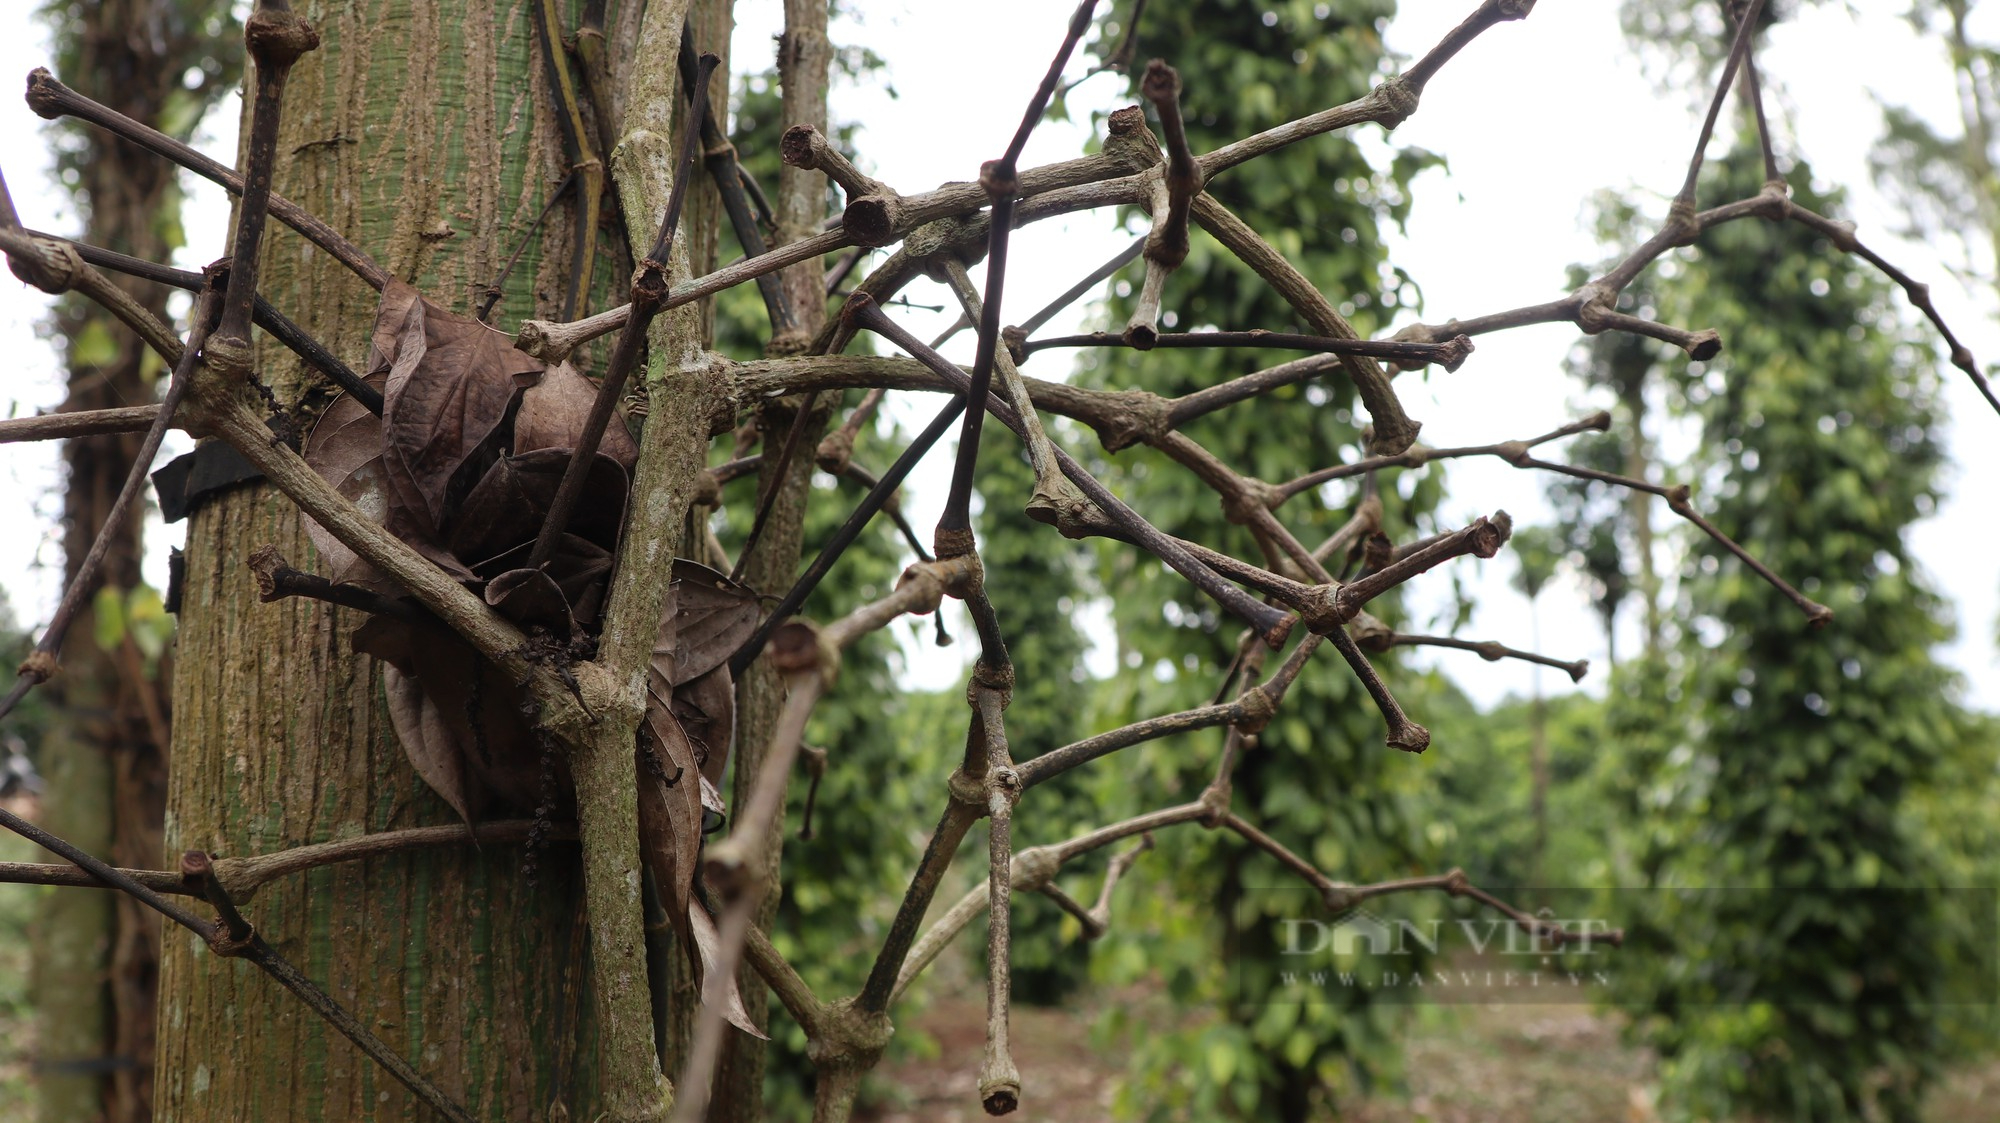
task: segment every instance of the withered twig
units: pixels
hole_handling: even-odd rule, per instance
[[[389,597],[354,585],[336,584],[321,576],[293,568],[273,545],[266,543],[255,549],[247,561],[259,584],[261,602],[270,603],[292,596],[304,597],[416,624],[437,624],[436,619],[410,601]]]
[[[1123,343],[1140,350],[1150,350],[1158,337],[1157,326],[1166,278],[1184,262],[1189,252],[1188,221],[1192,200],[1202,189],[1205,178],[1189,147],[1179,104],[1181,84],[1178,72],[1159,58],[1149,61],[1141,85],[1142,93],[1153,104],[1165,134],[1168,163],[1151,204],[1153,223],[1145,245],[1146,268],[1141,294],[1122,336]]]
[[[843,524],[828,540],[807,569],[787,592],[760,627],[731,658],[732,671],[739,676],[758,655],[775,630],[797,611],[870,520],[894,494],[908,474],[957,418],[964,405],[963,396],[954,396],[902,453]]]
[[[84,260],[81,254],[62,240],[46,238],[0,222],[0,253],[5,253],[11,271],[21,279],[52,295],[74,290],[93,301],[135,333],[171,367],[178,364],[181,356],[181,341],[171,329],[123,288],[114,284]]]
[[[1087,911],[1087,921],[1084,925],[1085,937],[1092,940],[1098,939],[1109,930],[1111,898],[1118,883],[1143,853],[1154,848],[1154,837],[1149,833],[1141,835],[1139,842],[1113,856],[1108,864],[1097,902]]]
[[[1690,522],[1752,569],[1758,575],[1793,602],[1806,615],[1813,628],[1823,627],[1833,619],[1832,609],[1807,597],[1694,509],[1691,502],[1691,488],[1687,485],[1662,486],[1638,479],[1585,467],[1543,461],[1524,455],[1509,460],[1518,468],[1543,470],[1647,493],[1665,499],[1673,512]]]
[[[483,323],[504,294],[503,289],[506,280],[553,209],[577,183],[577,173],[573,169],[564,175],[549,192],[542,207],[534,219],[519,237],[513,250],[494,278],[485,288],[475,318]]]
[[[573,318],[586,301],[595,270],[597,239],[606,173],[604,163],[596,150],[594,132],[584,117],[581,97],[561,35],[561,14],[555,0],[531,0],[530,13],[555,104],[558,129],[575,190],[575,199],[570,276],[563,303],[564,319]]]
[[[1131,65],[1138,31],[1148,0],[1133,0],[1132,10],[1117,47],[1099,63],[1088,70],[1080,77],[1064,85],[1057,96],[1065,99],[1069,92],[1099,74],[1118,70]]]
[[[199,850],[190,850],[183,853],[180,864],[181,880],[198,896],[205,898],[217,911],[220,931],[215,934],[216,939],[226,938],[231,944],[240,945],[248,941],[254,933],[254,928],[242,915],[227,889],[217,877],[209,854]]]
[[[1379,635],[1362,635],[1357,639],[1364,650],[1378,652],[1401,646],[1434,646],[1474,652],[1490,663],[1511,658],[1559,669],[1568,674],[1573,682],[1579,682],[1588,673],[1588,660],[1564,661],[1536,653],[1513,648],[1494,641],[1469,641],[1451,637],[1387,632]]]
[[[764,254],[768,248],[746,189],[756,187],[749,171],[741,166],[734,146],[718,123],[712,105],[699,117],[705,149],[705,164],[715,184],[733,232],[745,255],[753,258]],[[776,273],[764,273],[754,278],[772,326],[774,339],[798,331],[798,321]],[[684,25],[677,62],[683,85],[690,88],[700,79],[692,22]]]
[[[1009,343],[1010,349],[1017,346],[1015,339],[1024,340],[1077,300],[1093,291],[1102,283],[1142,254],[1148,239],[1142,235],[1020,324],[1003,331],[1003,340]],[[1015,355],[1017,362],[1025,357],[1026,351],[1017,351]]]
[[[1764,106],[1754,50],[1746,52],[1743,62],[1743,78],[1747,99],[1751,105],[1767,183],[1782,182],[1782,175],[1778,167]]]
[[[1256,330],[1239,332],[1214,331],[1161,334],[1155,331],[1143,346],[1130,337],[1132,330],[1129,326],[1125,336],[1103,332],[1025,340],[1019,347],[1023,357],[1051,347],[1130,347],[1143,350],[1155,348],[1214,348],[1237,347],[1312,351],[1337,355],[1361,355],[1390,359],[1413,368],[1438,361],[1449,371],[1457,369],[1474,348],[1470,339],[1462,335],[1435,344],[1415,343],[1405,341],[1348,339]]]
[[[1025,761],[1015,766],[1024,792],[1053,777],[1123,748],[1179,733],[1225,725],[1263,728],[1321,641],[1317,635],[1307,635],[1273,676],[1228,702],[1146,719],[1066,745]]]
[[[172,138],[92,100],[67,87],[42,67],[29,74],[27,100],[31,109],[46,120],[66,115],[85,120],[156,154],[239,195],[244,192],[244,180],[235,171]],[[377,291],[383,289],[391,275],[357,247],[303,207],[274,194],[269,199],[268,212],[329,253]]]
[[[247,901],[264,885],[278,878],[334,864],[397,853],[459,845],[476,841],[482,844],[525,842],[538,825],[532,820],[498,820],[471,827],[458,824],[387,831],[214,862],[217,876],[238,900]],[[114,888],[75,864],[0,862],[0,882],[84,888]],[[118,873],[160,895],[202,895],[184,883],[178,871],[119,868]],[[559,824],[545,828],[542,837],[571,842],[577,835],[573,824]]]
[[[0,443],[29,442],[91,436],[114,433],[135,432],[148,430],[158,417],[159,405],[146,405],[108,409],[60,412],[0,420]]]
[[[978,1084],[981,1103],[988,1115],[1007,1115],[1018,1107],[1021,1091],[1020,1075],[1012,1056],[1009,1035],[1011,987],[1011,897],[1013,856],[1011,813],[1022,791],[1011,761],[1002,716],[1009,693],[981,683],[976,673],[973,688],[974,723],[979,727],[978,740],[984,743],[986,769],[977,778],[983,782],[989,829],[987,985],[986,1038]]]
[[[270,203],[284,87],[295,60],[319,46],[318,32],[304,19],[291,11],[287,0],[262,0],[245,24],[245,44],[254,63],[255,83],[242,192],[237,211],[228,282],[222,298],[220,317],[208,346],[207,364],[230,377],[251,378],[249,331],[259,269],[259,250]]]
[[[883,507],[919,561],[932,561],[932,557],[906,517],[892,492],[890,498]],[[839,468],[837,475],[841,478],[856,483],[871,492],[880,485],[881,479],[866,469],[850,461]]]
[[[827,768],[828,754],[825,749],[803,744],[800,749],[800,755],[804,761],[808,779],[808,786],[801,817],[801,825],[796,837],[803,841],[813,839],[812,823],[819,790]]]
[[[760,472],[760,478],[767,481],[761,490],[750,528],[730,574],[731,580],[740,580],[745,566],[759,542],[780,495],[785,490],[784,483],[807,431],[815,427],[807,422],[817,405],[818,391],[807,394],[793,413],[793,421],[787,428],[785,441],[781,449],[773,472]]]
[[[1087,498],[1125,533],[1225,607],[1258,628],[1269,644],[1281,643],[1291,624],[1291,617],[1242,593],[1116,498],[1107,488],[1059,447],[1053,451],[1063,474],[1081,489]],[[969,391],[970,377],[886,317],[862,292],[850,298],[845,315],[895,342],[956,390]],[[989,394],[986,408],[1019,434],[1024,423],[1009,404]]]
[[[947,589],[961,593],[977,560],[957,559],[911,565],[890,595],[858,609],[822,629],[801,620],[790,620],[777,630],[772,642],[772,664],[784,677],[789,692],[752,787],[728,837],[708,847],[702,863],[701,879],[724,897],[715,972],[722,977],[734,976],[764,892],[765,851],[783,804],[790,771],[802,747],[805,726],[819,697],[830,687],[842,649],[906,613],[934,613]],[[675,1109],[675,1121],[702,1119],[722,1038],[723,1024],[719,1003],[708,1002],[699,1014]]]
[[[1588,431],[1607,431],[1612,420],[1608,411],[1599,412],[1529,440],[1504,442],[1488,445],[1433,449],[1418,445],[1396,455],[1373,457],[1312,472],[1275,487],[1281,502],[1328,482],[1391,467],[1418,468],[1431,461],[1476,456],[1494,456],[1511,460],[1524,456],[1527,450],[1547,442]]]
[[[1202,156],[1199,163],[1210,180],[1220,172],[1290,144],[1361,123],[1374,122],[1391,131],[1416,111],[1424,85],[1447,61],[1479,35],[1497,23],[1524,19],[1534,7],[1534,0],[1483,0],[1479,7],[1406,72],[1386,80],[1359,99],[1272,128],[1224,146]]]
[[[328,377],[377,416],[382,413],[382,395],[337,357],[260,294],[254,298],[252,321],[311,367]],[[103,248],[31,230],[22,231],[26,236],[66,243],[88,264],[186,291],[197,292],[207,283],[201,274],[143,260]]]
[[[1012,405],[1020,423],[1019,432],[1027,451],[1035,483],[1029,507],[1031,515],[1056,519],[1061,508],[1075,503],[1075,493],[1066,486],[1055,452],[1015,363],[1011,348],[997,349],[991,357],[993,371],[998,374],[1001,391],[998,396]],[[962,263],[946,254],[944,272],[947,285],[958,299],[967,318],[984,322],[984,303]]]
[[[1278,291],[1316,333],[1325,336],[1354,339],[1359,335],[1349,322],[1299,270],[1264,238],[1209,194],[1195,198],[1191,214],[1213,237]],[[1349,354],[1340,357],[1374,425],[1374,451],[1385,455],[1402,451],[1414,442],[1422,425],[1408,416],[1381,366],[1367,355]]]
[[[1071,53],[1087,29],[1097,0],[1080,0],[1061,44],[1003,156],[982,168],[980,181],[992,205],[988,229],[987,270],[975,357],[965,398],[973,405],[965,411],[950,485],[934,538],[933,550],[942,558],[957,556],[973,548],[969,509],[985,411],[981,406],[988,394],[1000,332],[1006,263],[1018,189],[1018,159],[1035,125],[1039,122]]]
[[[1307,626],[1319,635],[1342,631],[1367,602],[1396,586],[1448,560],[1468,554],[1490,559],[1511,535],[1512,519],[1503,509],[1489,518],[1484,517],[1428,546],[1352,582],[1337,586],[1318,586],[1319,602],[1301,610]]]
[[[848,462],[862,428],[877,412],[886,392],[879,387],[868,391],[836,431],[825,436],[815,451],[816,462],[824,471],[837,472]]]
[[[1705,154],[1722,106],[1735,81],[1736,72],[1747,56],[1758,18],[1763,6],[1763,0],[1750,0],[1738,23],[1731,46],[1693,150],[1683,185],[1672,204],[1674,210],[1688,216],[1693,215],[1697,194],[1697,183]],[[1669,228],[1676,223],[1670,218]]]

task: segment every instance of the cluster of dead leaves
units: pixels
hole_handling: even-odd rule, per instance
[[[621,421],[614,418],[594,457],[582,500],[548,565],[528,569],[528,557],[583,430],[598,387],[567,363],[548,368],[513,347],[510,336],[435,306],[407,284],[391,281],[378,308],[366,377],[385,397],[381,418],[347,395],[330,404],[304,446],[307,463],[362,510],[529,633],[531,653],[560,666],[592,652],[638,449]],[[636,742],[641,852],[688,947],[708,966],[716,942],[713,921],[692,893],[705,813],[724,813],[717,789],[734,727],[734,690],[727,659],[759,623],[759,604],[750,590],[697,563],[676,560],[650,663],[646,714]],[[471,824],[498,810],[574,817],[574,790],[566,767],[522,706],[525,693],[446,627],[375,616],[354,631],[354,648],[381,660],[391,722],[412,764],[424,781]],[[398,597],[402,590],[310,519],[306,527],[330,579]],[[754,1033],[730,979],[721,998],[729,1020]]]

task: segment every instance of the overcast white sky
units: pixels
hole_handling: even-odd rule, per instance
[[[1445,154],[1451,167],[1419,178],[1407,236],[1392,238],[1392,257],[1423,285],[1426,321],[1475,315],[1558,296],[1567,266],[1606,255],[1583,228],[1586,203],[1600,188],[1635,189],[1660,210],[1681,176],[1698,121],[1693,98],[1659,93],[1618,31],[1614,2],[1541,5],[1527,21],[1492,29],[1431,81],[1420,112],[1390,137],[1364,129],[1372,156],[1409,144]],[[859,20],[835,25],[836,43],[865,42],[887,61],[897,98],[876,87],[835,90],[834,117],[867,123],[856,143],[872,173],[908,192],[975,175],[980,163],[1000,153],[1060,37],[1074,0],[930,3],[870,0]],[[1864,157],[1879,128],[1876,95],[1956,130],[1951,74],[1939,51],[1897,18],[1902,2],[1875,2],[1859,13],[1816,6],[1775,31],[1761,70],[1784,93],[1775,106],[1781,154],[1802,153],[1826,181],[1844,186],[1863,236],[1932,289],[1948,320],[1983,361],[2000,360],[2000,333],[1990,292],[1970,292],[1945,270],[1948,252],[1894,238],[1900,215],[1869,184]],[[1985,538],[1976,482],[2000,478],[2000,424],[1956,371],[1946,370],[1950,499],[1911,535],[1933,585],[1956,606],[1960,636],[1937,653],[1964,676],[1968,702],[2000,710],[2000,654],[1994,642],[2000,586],[1989,552],[1964,548]],[[1560,371],[1575,329],[1551,325],[1481,337],[1477,354],[1456,373],[1399,379],[1398,389],[1432,445],[1484,443],[1541,432],[1589,405]],[[0,580],[24,620],[45,620],[59,591],[52,523],[58,480],[52,448],[14,445],[0,450]],[[1079,215],[1026,228],[1011,252],[1006,307],[1021,316],[1043,304],[1126,243],[1107,215]],[[0,413],[12,416],[54,407],[61,397],[55,354],[36,334],[49,303],[38,291],[0,285],[0,343],[18,362],[0,393]],[[17,100],[0,105],[0,157],[25,221],[45,229],[73,232],[77,220],[51,182],[39,120]],[[1431,467],[1449,472],[1448,517],[1460,521],[1503,506],[1524,524],[1548,521],[1542,479],[1487,460]],[[1480,608],[1464,636],[1519,641],[1530,633],[1527,604],[1506,585],[1513,566],[1506,558],[1457,564]],[[1604,641],[1576,583],[1565,580],[1542,597],[1541,635],[1549,653],[1604,664]],[[1106,74],[1071,95],[1076,125],[1044,124],[1029,143],[1025,166],[1077,155],[1090,109],[1118,106],[1119,80]],[[1474,7],[1472,0],[1408,2],[1387,35],[1391,50],[1418,55]],[[1529,689],[1529,668],[1443,652],[1440,661],[1482,703]],[[779,4],[739,2],[734,65],[744,70],[772,57]],[[184,261],[189,267],[218,253],[227,213],[219,191],[197,188]],[[971,24],[982,28],[981,64],[1011,68],[982,79],[991,97],[965,100],[967,55],[934,47]],[[948,440],[914,476],[905,507],[919,527],[936,519]],[[936,686],[959,680],[965,645],[942,650],[912,642],[913,678]],[[40,28],[0,39],[0,75],[20,76],[48,59]],[[234,152],[234,104],[219,111],[201,146],[225,160]],[[1435,574],[1412,585],[1419,611],[1445,609],[1448,582]],[[152,580],[163,581],[164,545],[180,542],[182,529],[154,527]],[[935,335],[949,317],[904,311],[918,336]],[[947,304],[942,288],[911,290],[918,303]],[[1079,330],[1085,307],[1047,331]],[[928,416],[931,406],[917,402],[902,417]],[[1564,675],[1549,674],[1548,689],[1569,689]],[[968,339],[946,352],[969,360]],[[1005,8],[1006,18],[986,19],[981,8]],[[1109,652],[1099,652],[1092,665],[1108,672]]]

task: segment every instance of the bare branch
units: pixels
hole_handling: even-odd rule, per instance
[[[244,179],[238,173],[172,138],[92,100],[65,86],[47,70],[39,67],[29,74],[27,97],[29,107],[41,117],[52,120],[64,115],[77,117],[160,156],[240,196],[244,190]],[[273,193],[269,200],[269,213],[330,254],[377,291],[385,287],[391,276],[365,253],[305,209]]]

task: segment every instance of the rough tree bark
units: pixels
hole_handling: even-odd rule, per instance
[[[312,209],[440,304],[470,312],[567,172],[533,20],[521,5],[368,0],[309,9],[323,42],[290,75],[274,190]],[[265,888],[245,909],[264,936],[480,1119],[544,1120],[559,1101],[571,1119],[594,1119],[600,1112],[573,847],[541,852],[539,885],[525,884],[519,846],[398,856],[318,870]],[[245,561],[267,542],[300,565],[312,556],[295,507],[261,483],[223,493],[196,510],[189,525],[167,847],[241,855],[456,817],[411,770],[388,722],[377,669],[348,646],[359,615],[298,598],[263,605]],[[394,1120],[428,1117],[410,1094],[244,961],[218,960],[179,932],[167,938],[161,997],[161,1120]],[[260,290],[353,366],[366,358],[376,295],[340,266],[288,233],[266,238]],[[569,203],[559,203],[513,268],[491,323],[560,313],[571,265]],[[258,366],[292,416],[307,424],[327,394],[287,352],[264,346]],[[606,82],[620,89],[637,9],[613,2],[607,20]],[[623,286],[622,235],[606,226],[595,276]]]

